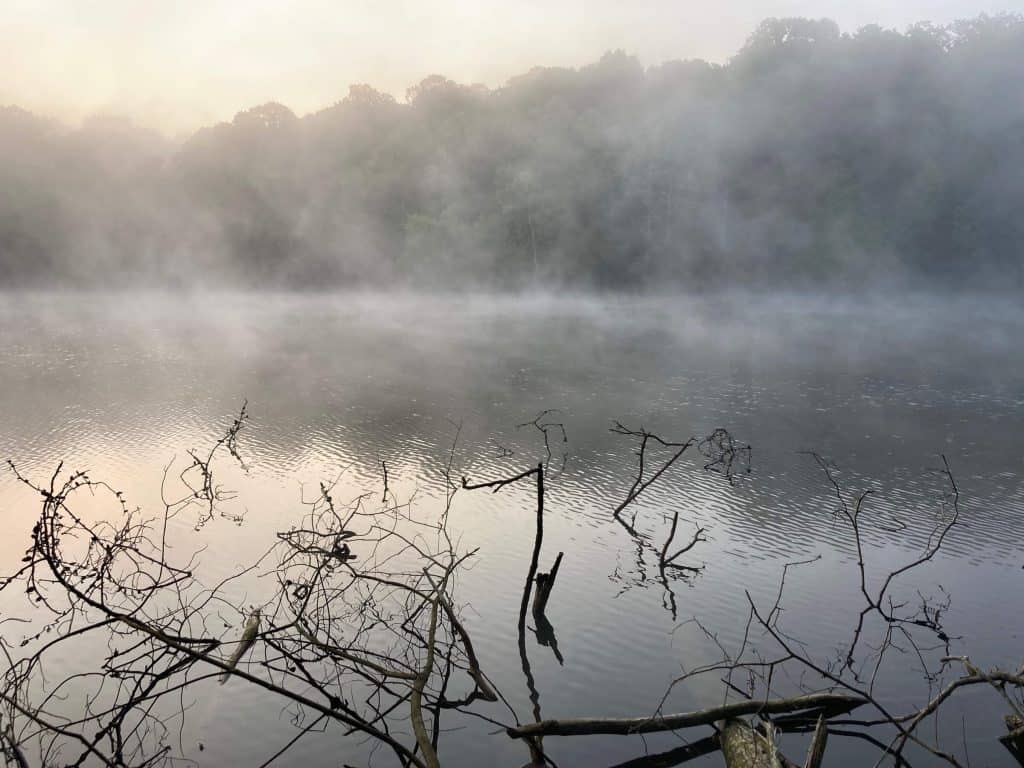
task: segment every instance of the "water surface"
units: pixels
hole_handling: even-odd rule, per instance
[[[878,573],[913,558],[933,525],[944,482],[934,471],[945,454],[961,488],[963,520],[938,558],[902,587],[906,596],[941,585],[953,596],[946,618],[956,653],[969,653],[979,665],[1018,666],[1024,614],[1012,606],[1021,589],[1024,533],[1024,357],[1019,350],[1024,314],[1009,304],[975,297],[953,301],[916,297],[856,303],[802,297],[611,299],[358,295],[39,295],[0,298],[0,452],[33,477],[48,476],[60,460],[110,482],[146,508],[158,504],[161,475],[169,460],[215,439],[246,399],[252,418],[239,443],[250,470],[224,469],[247,520],[240,528],[221,520],[202,531],[203,567],[211,578],[246,562],[303,513],[302,497],[322,479],[337,480],[341,496],[382,489],[380,461],[387,461],[392,491],[427,509],[443,500],[443,473],[454,444],[455,473],[480,480],[520,471],[547,457],[542,436],[525,422],[553,408],[569,440],[553,439],[543,566],[564,550],[566,559],[548,610],[566,663],[527,638],[545,717],[652,713],[673,677],[722,653],[690,619],[696,616],[727,650],[739,646],[746,618],[746,592],[770,607],[784,563],[822,557],[788,576],[782,624],[825,658],[848,636],[860,606],[849,530],[835,518],[830,486],[806,451],[815,451],[839,464],[841,483],[852,491],[873,490],[867,534],[869,568]],[[457,493],[452,520],[466,548],[480,547],[476,565],[460,581],[457,592],[485,667],[523,717],[530,712],[515,639],[516,611],[532,542],[532,493],[526,486],[497,495]],[[664,536],[666,515],[680,511],[683,536],[701,524],[710,539],[691,552],[700,575],[671,582],[672,593],[641,578],[633,541],[610,517],[636,472],[635,442],[608,431],[614,419],[680,440],[724,427],[753,448],[752,472],[732,485],[694,454],[667,473],[637,505],[638,520],[652,536]],[[276,703],[230,692],[230,685],[198,698],[180,743],[199,765],[256,765],[294,736],[294,727]],[[945,717],[952,746],[965,738],[976,765],[1007,763],[996,741],[1003,713],[991,694],[978,689],[952,702]],[[439,752],[446,766],[521,765],[527,752],[486,723],[452,718]],[[667,737],[547,739],[546,746],[559,765],[608,765],[679,743]],[[6,569],[18,562],[37,508],[35,498],[6,472],[0,475],[1,559]],[[290,754],[289,763],[387,765],[389,757],[331,729],[305,737]],[[910,658],[888,670],[883,686],[899,710],[923,702],[927,689]],[[679,711],[722,702],[723,686],[713,678],[675,689],[666,708]],[[873,764],[876,754],[860,742],[832,740],[830,765]],[[972,714],[962,735],[960,713]]]

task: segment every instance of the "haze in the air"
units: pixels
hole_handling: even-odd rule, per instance
[[[535,66],[580,66],[596,61],[606,50],[623,49],[649,67],[669,60],[698,58],[721,63],[734,54],[761,20],[768,17],[829,17],[847,31],[869,24],[901,29],[922,20],[944,25],[958,18],[1024,9],[1019,0],[907,0],[896,3],[879,0],[637,0],[560,0],[551,3],[538,0],[298,0],[286,3],[263,0],[179,0],[175,2],[140,2],[136,0],[6,0],[0,13],[0,102],[75,123],[94,113],[128,115],[141,124],[175,136],[191,132],[202,125],[231,118],[237,111],[268,101],[281,101],[301,115],[343,99],[351,83],[368,83],[399,98],[427,74],[440,73],[460,83],[479,82],[494,87]]]
[[[1018,97],[1024,73],[1024,15],[976,2],[917,2],[894,9],[875,3],[688,4],[667,2],[432,4],[396,3],[24,3],[18,0],[0,12],[0,83],[0,280],[4,287],[493,290],[703,291],[729,289],[1018,289],[1023,286],[1024,104]]]
[[[131,768],[536,768],[993,767],[1024,762],[1024,610],[1024,387],[1024,0],[0,0],[0,768],[68,765]]]

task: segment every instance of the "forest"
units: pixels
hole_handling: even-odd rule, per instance
[[[323,289],[354,287],[425,289],[707,290],[736,287],[1018,289],[1023,285],[1024,197],[1024,16],[998,15],[895,31],[872,26],[845,33],[831,20],[767,19],[732,58],[721,64],[685,59],[648,67],[619,50],[579,69],[538,67],[493,90],[431,74],[399,98],[356,84],[340,102],[301,117],[279,102],[263,104],[181,139],[169,139],[119,116],[96,116],[73,128],[9,105],[0,112],[0,287],[189,287]]]

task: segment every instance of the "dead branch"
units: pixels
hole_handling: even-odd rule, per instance
[[[554,586],[563,556],[564,552],[559,552],[549,573],[537,573],[536,580],[537,589],[535,594],[532,608],[532,612],[535,617],[544,614],[547,604]]]
[[[780,731],[814,732],[803,768],[819,768],[830,735],[865,739],[898,767],[908,765],[903,753],[920,750],[934,760],[961,767],[962,758],[925,734],[947,703],[963,687],[987,685],[1013,713],[1000,740],[1023,766],[1024,670],[981,669],[966,656],[949,656],[950,637],[942,626],[950,596],[900,595],[905,576],[935,559],[960,520],[959,489],[943,456],[944,496],[926,544],[906,563],[878,573],[872,563],[866,510],[872,493],[850,494],[840,485],[834,465],[812,453],[836,497],[836,518],[848,526],[856,558],[855,582],[864,601],[850,644],[823,659],[783,629],[783,598],[789,566],[812,564],[818,557],[784,565],[772,609],[761,611],[747,592],[750,611],[739,650],[728,650],[715,633],[691,619],[721,649],[723,660],[684,672],[668,688],[707,673],[724,686],[722,705],[692,712],[663,714],[668,691],[653,716],[629,718],[541,719],[540,696],[527,653],[526,618],[531,599],[537,641],[562,660],[546,610],[564,554],[559,552],[548,573],[538,573],[544,534],[546,461],[513,476],[460,487],[498,492],[523,479],[535,481],[535,535],[520,601],[517,642],[534,721],[525,725],[483,671],[452,590],[475,550],[460,552],[446,526],[457,485],[451,481],[454,445],[445,472],[445,506],[439,515],[422,517],[390,494],[388,468],[381,460],[385,489],[339,503],[326,483],[301,520],[276,536],[270,549],[253,563],[210,587],[199,580],[199,553],[172,558],[167,522],[190,513],[201,527],[221,519],[242,520],[221,507],[234,495],[220,486],[215,473],[225,454],[239,461],[237,438],[247,416],[245,406],[225,434],[206,451],[191,451],[185,468],[165,471],[162,512],[150,518],[128,504],[123,494],[84,472],[57,470],[43,481],[32,481],[11,463],[15,478],[37,492],[42,507],[21,565],[0,581],[0,591],[18,585],[35,611],[18,657],[11,642],[0,636],[0,653],[8,665],[0,680],[0,751],[9,763],[26,768],[37,749],[44,766],[73,749],[72,762],[139,768],[170,766],[180,759],[168,747],[167,705],[178,707],[172,717],[184,721],[182,695],[194,682],[226,674],[231,681],[283,702],[299,732],[271,761],[316,727],[331,722],[389,748],[400,765],[437,768],[442,715],[453,710],[481,718],[527,744],[532,765],[553,764],[541,741],[546,736],[644,734],[725,723],[720,736],[621,764],[632,768],[672,765],[721,746],[727,761],[749,766],[791,766],[774,741]],[[656,558],[660,583],[672,594],[666,570],[699,571],[678,561],[706,538],[702,526],[685,545],[676,542],[680,513],[676,507],[664,543],[622,513],[695,444],[706,461],[704,468],[728,477],[749,466],[749,450],[721,429],[704,439],[676,442],[616,424],[612,431],[638,440],[638,470],[624,501],[612,514],[635,542],[642,584],[645,558]],[[906,652],[922,670],[929,688],[920,705],[900,712],[875,691],[875,679],[884,678],[883,659]],[[110,651],[94,670],[52,682],[46,674],[49,658],[71,655],[86,636]],[[249,574],[270,585],[256,604],[244,607],[227,600],[228,588]],[[113,505],[105,520],[82,517],[74,501],[85,494]],[[470,708],[473,703],[505,701],[515,726]],[[61,709],[73,685],[83,690],[80,712]],[[557,427],[544,412],[530,424],[545,433]],[[872,719],[839,718],[866,704]],[[649,466],[656,446],[664,450],[653,472]],[[950,680],[947,671],[955,661],[964,673]],[[240,643],[235,628],[250,617]]]
[[[834,715],[848,712],[866,703],[865,699],[856,695],[825,693],[813,693],[786,699],[748,700],[691,712],[649,717],[621,718],[590,718],[552,719],[507,729],[508,734],[514,738],[521,738],[533,736],[572,736],[610,734],[624,735],[660,732],[713,724],[718,721],[758,714],[792,713],[815,709],[825,709]]]
[[[568,438],[564,423],[550,420],[548,417],[559,412],[557,409],[544,409],[533,420],[515,425],[517,430],[532,426],[542,434],[546,454],[545,467],[550,470],[550,466],[553,455],[550,439],[550,432],[557,432],[560,438],[562,449],[558,471],[559,474],[564,471],[568,458]]]
[[[613,517],[621,521],[620,515],[625,508],[637,500],[642,493],[655,482],[685,454],[697,441],[693,438],[680,442],[666,440],[642,427],[638,430],[630,429],[616,421],[610,431],[616,434],[639,438],[640,442],[637,449],[638,463],[638,473],[625,498],[613,511]],[[646,477],[646,461],[648,445],[652,442],[674,451],[650,477]],[[637,533],[631,530],[634,535]]]
[[[804,768],[820,768],[823,759],[828,737],[828,726],[824,715],[819,715],[818,721],[809,747],[807,756],[804,763]]]

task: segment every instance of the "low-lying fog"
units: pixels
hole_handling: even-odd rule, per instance
[[[631,716],[706,706],[740,690],[706,678],[665,689],[681,667],[708,663],[747,642],[748,591],[764,605],[776,600],[785,563],[809,561],[788,577],[782,625],[831,665],[863,606],[856,547],[830,481],[865,500],[862,542],[872,578],[917,556],[943,525],[958,487],[962,517],[939,553],[899,580],[890,610],[922,604],[926,623],[882,619],[881,633],[925,628],[933,645],[881,645],[870,686],[899,712],[921,706],[937,681],[919,668],[950,652],[1016,670],[1024,619],[1010,599],[1019,593],[1024,502],[1021,448],[1024,431],[1024,258],[1024,17],[1007,15],[891,31],[872,26],[844,33],[829,20],[768,19],[726,65],[684,60],[647,68],[622,51],[580,69],[536,68],[495,91],[428,76],[401,101],[359,84],[339,103],[303,118],[271,102],[175,143],[109,116],[71,129],[10,106],[0,112],[0,457],[15,462],[0,473],[0,575],[43,562],[25,555],[41,505],[55,497],[18,481],[12,467],[36,483],[82,468],[152,512],[190,450],[208,450],[246,401],[250,420],[237,438],[243,463],[216,466],[224,502],[245,524],[218,518],[197,532],[184,514],[168,522],[171,555],[197,551],[188,575],[212,584],[253,563],[301,519],[321,482],[339,499],[395,499],[444,518],[460,546],[479,555],[453,582],[486,670],[518,712],[542,716],[522,677],[529,652],[546,716]],[[285,743],[293,765],[372,764],[375,746],[334,729],[301,733],[274,695],[240,695],[207,681],[181,698],[182,725],[167,759],[214,765],[261,765]],[[471,494],[445,478],[495,479],[539,465],[547,467],[543,568],[562,550],[566,560],[547,611],[562,647],[555,655],[537,625],[515,642],[516,613],[533,539],[534,500],[520,488]],[[752,450],[749,474],[725,477],[695,449],[656,478],[625,527],[612,513],[636,484],[641,426],[677,442],[724,428]],[[442,740],[446,766],[520,765],[526,753],[495,722],[452,710]],[[956,696],[942,711],[974,765],[999,764],[1004,701]],[[252,605],[270,605],[276,575],[245,571],[207,614],[184,611],[202,634],[237,638]],[[679,744],[673,736],[544,741],[559,765],[606,765]],[[44,667],[48,680],[71,679],[46,706],[83,712],[75,663],[119,657],[114,636],[85,640]],[[5,653],[49,639],[22,637],[42,609],[18,579],[0,589],[0,649]],[[877,742],[831,738],[829,764],[875,765]],[[675,522],[704,536],[686,556],[693,570],[664,575]],[[20,701],[47,681],[6,676],[3,702]],[[95,534],[77,542],[103,559]],[[829,477],[808,450],[837,464]],[[653,440],[648,469],[666,458]]]

